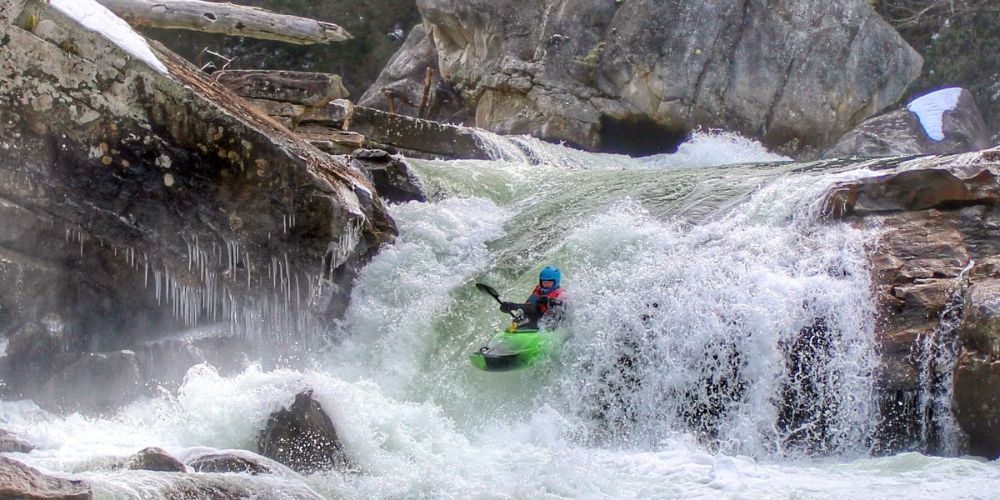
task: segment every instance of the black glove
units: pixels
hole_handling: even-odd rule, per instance
[[[537,306],[549,306],[551,300],[547,297],[541,296],[543,297],[539,297],[536,301]]]
[[[500,311],[504,313],[510,313],[515,309],[519,308],[520,304],[513,303],[509,302],[502,302],[500,305]]]

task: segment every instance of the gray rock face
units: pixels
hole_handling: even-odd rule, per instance
[[[46,475],[33,468],[16,461],[0,456],[0,498],[41,500],[46,499],[79,500],[90,500],[93,496],[90,486],[81,481],[73,480],[67,480]]]
[[[462,124],[470,119],[459,91],[440,77],[437,52],[433,42],[422,25],[417,25],[410,32],[405,42],[387,64],[378,78],[358,101],[360,106],[382,110],[388,110],[387,101],[390,97],[395,99],[394,109],[396,113],[417,117],[419,113],[419,106],[423,98],[427,67],[433,70],[425,118],[441,122]]]
[[[866,3],[849,0],[800,0],[792,1],[732,0],[699,3],[680,0],[649,0],[565,2],[556,0],[529,2],[482,0],[418,0],[418,5],[436,49],[442,77],[460,88],[470,108],[475,110],[475,125],[502,133],[526,133],[591,149],[638,152],[667,150],[697,126],[717,127],[737,131],[786,152],[802,155],[829,146],[846,131],[896,101],[908,83],[917,77],[923,60]]]
[[[85,29],[41,1],[0,0],[0,219],[0,333],[6,334],[57,311],[64,321],[64,346],[73,351],[112,351],[133,347],[171,331],[210,322],[229,321],[239,333],[259,338],[295,335],[342,312],[354,271],[384,243],[392,240],[395,230],[372,186],[362,175],[313,148],[168,51],[157,52],[169,75],[149,67],[97,33]]]
[[[954,154],[986,149],[992,144],[987,127],[971,93],[963,89],[955,109],[944,112],[943,121],[944,140],[939,141],[930,139],[915,113],[904,108],[869,119],[843,136],[834,147],[823,154],[825,158],[856,156],[871,157],[928,154]]]
[[[319,403],[312,398],[312,391],[307,391],[296,396],[294,403],[287,409],[283,409],[271,415],[265,428],[258,437],[258,447],[261,455],[277,461],[297,471],[304,472],[311,472],[346,464],[347,460],[332,422]]]

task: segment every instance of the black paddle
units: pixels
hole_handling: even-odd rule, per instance
[[[503,305],[504,302],[500,299],[499,294],[496,290],[489,286],[481,283],[476,283],[476,288],[492,297],[499,303]],[[520,317],[517,312],[513,311],[507,311],[516,321]]]
[[[498,303],[503,304],[499,296],[499,293],[493,288],[485,284],[481,283],[476,283],[476,288],[481,291],[489,295],[495,299]]]

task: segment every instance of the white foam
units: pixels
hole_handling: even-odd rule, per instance
[[[51,6],[79,23],[86,28],[100,34],[117,45],[130,54],[141,60],[163,74],[167,74],[168,70],[152,51],[145,39],[134,30],[123,20],[95,0],[48,0]]]
[[[589,153],[527,136],[504,136],[472,128],[476,140],[492,159],[510,163],[535,164],[572,169],[681,168],[690,168],[749,163],[767,163],[792,161],[787,157],[770,152],[759,142],[746,138],[736,133],[718,130],[696,130],[690,138],[679,146],[677,152],[634,158],[619,154]]]
[[[939,90],[925,95],[913,100],[907,105],[907,109],[917,115],[918,119],[929,137],[936,141],[944,141],[943,117],[944,112],[954,110],[957,105],[962,89],[957,87]]]
[[[692,134],[691,138],[680,145],[676,153],[654,155],[640,159],[649,168],[691,168],[737,164],[787,162],[792,160],[782,155],[770,152],[760,142],[746,138],[736,133],[718,130],[699,130]]]

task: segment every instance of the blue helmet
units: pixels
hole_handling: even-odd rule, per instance
[[[539,275],[539,282],[544,281],[554,281],[554,285],[550,288],[543,288],[541,292],[547,293],[560,287],[561,274],[560,271],[557,267],[549,266],[545,266],[541,271]]]

